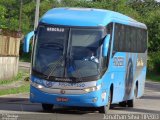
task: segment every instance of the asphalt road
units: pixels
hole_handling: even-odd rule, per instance
[[[95,109],[81,108],[69,108],[57,106],[55,106],[54,110],[49,113],[45,113],[43,112],[40,104],[34,104],[29,102],[28,99],[28,94],[23,94],[25,95],[11,96],[6,96],[0,97],[0,119],[5,120],[7,119],[5,118],[10,118],[6,120],[87,120],[100,120],[104,119],[104,114],[100,113]],[[155,119],[159,119],[156,117],[158,116],[160,120],[160,83],[152,82],[146,82],[145,92],[144,96],[139,99],[136,100],[136,106],[133,108],[122,108],[115,104],[114,106],[115,107],[110,110],[110,114],[119,114],[119,115],[124,114],[137,115],[132,119],[139,119],[138,115],[147,113],[151,115],[155,114],[156,115]],[[106,119],[108,119],[107,116]]]

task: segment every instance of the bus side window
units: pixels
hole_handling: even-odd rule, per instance
[[[146,51],[147,47],[147,30],[140,28],[138,28],[131,26],[124,25],[116,23],[115,26],[115,32],[114,37],[113,50],[112,57],[114,56],[115,52],[123,52],[140,53],[144,53]]]
[[[145,52],[147,48],[147,31],[145,30],[143,30],[142,35],[142,52]]]
[[[119,41],[119,51],[124,51],[125,49],[126,44],[125,35],[125,26],[123,25],[119,25],[119,34],[120,32]]]
[[[119,51],[119,43],[120,35],[119,28],[118,24],[115,24],[115,33],[114,38],[114,42],[113,46],[114,44],[113,49],[115,51]]]
[[[133,52],[134,52],[134,41],[135,43],[134,34],[134,28],[132,26],[130,29],[130,43],[131,47],[130,45],[130,51]]]
[[[131,31],[129,26],[126,26],[126,47],[125,45],[126,48],[124,52],[130,52],[131,48],[131,35],[130,37],[131,32],[130,34]]]
[[[140,29],[139,36],[139,40],[138,45],[139,43],[138,47],[139,45],[139,52],[141,53],[143,50],[143,46],[142,48],[143,44],[143,37],[142,33],[143,35],[143,31],[144,30]]]

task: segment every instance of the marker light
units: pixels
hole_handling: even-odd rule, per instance
[[[103,92],[101,95],[102,100],[103,102],[106,98],[106,92]]]
[[[92,102],[97,102],[98,98],[96,98],[98,97],[94,98],[93,97]]]
[[[99,86],[96,86],[88,88],[83,89],[86,93],[96,91],[100,89],[101,87],[101,85],[97,85]]]
[[[31,92],[30,95],[33,99],[35,95],[33,95],[35,94]]]

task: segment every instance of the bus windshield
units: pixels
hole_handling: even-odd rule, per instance
[[[100,59],[100,50],[102,35],[103,32],[102,29],[89,29],[71,28],[67,28],[44,26],[39,26],[37,33],[34,50],[33,59],[33,66],[32,70],[37,73],[43,75],[41,76],[45,76],[46,79],[54,80],[56,78],[67,78],[82,79],[88,77],[99,76],[99,72],[100,72],[99,68],[100,62],[99,57]]]

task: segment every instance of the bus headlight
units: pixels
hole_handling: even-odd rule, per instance
[[[37,85],[37,88],[42,89],[44,87],[41,85]]]
[[[97,85],[99,86],[96,86],[88,88],[83,89],[86,93],[95,91],[100,90],[101,86],[102,85]]]
[[[40,84],[38,84],[34,82],[31,82],[31,85],[39,89],[42,89],[44,87]]]

